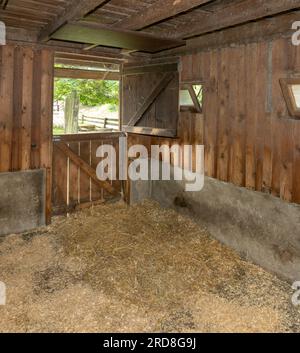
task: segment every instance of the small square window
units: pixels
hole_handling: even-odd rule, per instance
[[[197,99],[201,107],[202,107],[203,93],[203,86],[201,85],[193,85],[193,88],[195,92]]]
[[[191,96],[188,90],[189,89],[181,89],[180,92],[180,106],[186,106],[184,107],[194,106]]]
[[[203,86],[199,84],[187,83],[185,83],[181,85],[180,94],[180,110],[183,111],[190,111],[200,113],[202,113],[203,90]]]
[[[294,97],[296,107],[298,108],[296,109],[300,109],[300,84],[295,85],[294,83],[293,85],[291,85],[292,92]]]
[[[280,82],[284,98],[286,102],[289,113],[292,117],[299,118],[300,118],[300,79],[297,78],[293,79],[281,79]]]

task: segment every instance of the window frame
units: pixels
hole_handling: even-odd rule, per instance
[[[300,77],[298,78],[284,78],[280,79],[280,83],[282,91],[287,107],[289,113],[293,118],[300,119],[300,108],[297,106],[294,94],[292,88],[293,85],[299,85],[300,87]]]
[[[118,130],[110,131],[89,131],[87,132],[79,131],[76,133],[70,134],[66,133],[60,134],[54,134],[53,128],[54,112],[52,114],[52,137],[54,138],[62,136],[70,136],[93,135],[95,134],[102,135],[100,134],[118,133],[122,132],[121,109],[121,94],[120,96],[121,88],[121,75],[120,71],[112,71],[96,70],[91,67],[91,69],[81,69],[79,64],[78,68],[64,67],[59,67],[55,66],[60,63],[55,62],[53,68],[53,91],[55,79],[69,79],[102,81],[103,80],[111,81],[115,81],[119,83],[119,103],[118,107],[119,111]],[[54,98],[53,103],[54,105]]]
[[[193,105],[181,105],[179,100],[180,110],[180,112],[190,112],[202,114],[203,112],[203,103],[201,107],[201,105],[199,102],[194,89],[193,86],[197,85],[201,85],[202,87],[202,93],[203,91],[203,83],[198,81],[194,81],[196,82],[181,82],[180,87],[180,91],[186,90],[189,92],[192,102],[193,100]]]

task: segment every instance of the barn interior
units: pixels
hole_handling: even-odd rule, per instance
[[[295,282],[300,281],[300,36],[300,0],[294,0],[18,0],[0,0],[0,31],[5,40],[0,47],[0,279],[6,289],[6,305],[0,305],[0,332],[300,332],[300,309],[295,303]],[[125,141],[127,148],[140,144],[149,152],[152,146],[193,146],[190,170],[198,174],[196,146],[204,146],[204,187],[199,191],[186,191],[186,180],[135,180],[120,177],[141,154],[129,157],[120,141]],[[77,113],[83,106],[73,90],[61,107],[56,101],[55,86],[60,81],[100,82],[104,88],[115,87],[116,111],[98,114],[96,118]],[[96,171],[103,157],[97,153],[100,146],[113,146],[116,152],[117,170],[115,180],[100,180]],[[64,113],[63,129],[55,132],[56,119]],[[176,166],[174,159],[168,156],[172,174]],[[90,99],[96,92],[93,88],[88,94]],[[160,165],[166,162],[161,152]],[[151,163],[150,152],[146,164]]]

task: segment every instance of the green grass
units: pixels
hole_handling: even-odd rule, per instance
[[[53,135],[61,135],[65,133],[64,129],[59,127],[53,127]]]

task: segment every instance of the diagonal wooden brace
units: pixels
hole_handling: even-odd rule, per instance
[[[114,195],[118,195],[121,193],[120,192],[116,190],[113,186],[106,181],[102,181],[97,178],[96,172],[90,165],[83,160],[75,153],[63,142],[57,142],[59,143],[55,143],[55,148],[56,147],[63,153],[75,164],[92,179],[95,184],[109,192],[110,194]]]

